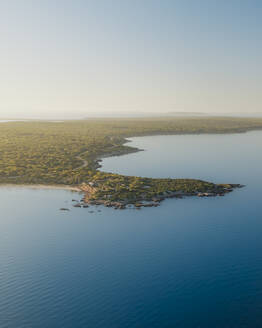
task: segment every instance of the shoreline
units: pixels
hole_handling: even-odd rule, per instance
[[[112,196],[114,196],[114,191],[108,189],[108,194],[101,197],[97,197],[97,192],[99,192],[99,184],[95,187],[88,185],[82,186],[82,190],[85,194],[81,201],[75,204],[74,207],[89,207],[89,205],[103,205],[106,207],[112,207],[115,209],[122,209],[133,208],[140,209],[143,207],[156,207],[160,205],[160,203],[166,199],[175,198],[181,199],[187,197],[211,197],[224,196],[231,192],[235,189],[244,187],[244,185],[238,184],[210,184],[212,185],[206,186],[206,190],[201,190],[184,191],[181,187],[181,190],[168,190],[171,188],[167,188],[164,192],[156,193],[152,195],[146,195],[146,190],[142,187],[143,193],[137,197],[133,198],[134,199],[128,197],[124,199],[121,197],[117,199],[112,199]],[[179,180],[177,179],[173,179],[173,183]],[[152,180],[154,183],[154,179],[149,179]],[[161,180],[166,180],[164,179],[158,179]]]
[[[87,207],[90,205],[103,205],[107,207],[112,207],[116,209],[125,209],[131,207],[138,209],[145,207],[158,207],[162,201],[169,198],[182,198],[190,196],[205,197],[223,196],[234,189],[244,187],[239,184],[227,184],[227,187],[222,187],[222,184],[217,184],[209,183],[213,185],[209,188],[205,187],[203,191],[201,188],[192,191],[178,190],[173,190],[174,185],[160,192],[155,192],[154,188],[157,183],[167,180],[171,180],[169,184],[174,184],[180,180],[185,180],[188,184],[199,181],[195,179],[180,179],[176,178],[170,179],[163,179],[136,177],[123,176],[119,173],[115,174],[104,172],[103,160],[112,157],[116,157],[141,152],[146,150],[132,146],[125,146],[126,144],[131,143],[133,138],[164,136],[191,135],[196,133],[152,133],[154,134],[135,135],[124,137],[121,144],[124,148],[115,150],[96,156],[93,160],[96,165],[96,171],[101,173],[104,175],[104,179],[111,179],[114,184],[114,176],[121,178],[136,179],[136,178],[149,180],[153,194],[147,197],[147,193],[150,192],[148,184],[135,192],[142,194],[131,200],[128,196],[133,196],[133,191],[130,191],[129,185],[130,181],[125,182],[121,181],[121,186],[126,190],[122,190],[127,194],[127,198],[123,200],[122,197],[117,198],[113,200],[111,197],[115,198],[115,189],[110,188],[107,190],[108,196],[97,196],[96,193],[101,191],[104,192],[103,181],[100,180],[88,181],[79,185],[46,184],[6,183],[0,183],[0,188],[10,188],[40,190],[64,190],[85,194],[82,200],[73,205],[75,207]],[[81,157],[82,153],[77,156],[77,158],[83,162],[79,168],[86,167],[89,161]],[[252,131],[238,131],[238,133],[246,133]],[[215,133],[218,134],[227,134],[224,132],[222,133]],[[206,183],[205,181],[201,181],[201,183]],[[93,185],[98,185],[94,187],[90,187]],[[118,180],[116,184],[120,183]]]
[[[11,184],[0,184],[0,188],[18,188],[37,189],[41,189],[60,190],[65,190],[78,192],[82,192],[82,191],[79,187],[75,186],[65,185],[54,185],[36,184],[13,184],[9,183]]]
[[[245,134],[260,131],[262,132],[262,128],[249,128],[251,129],[247,129],[240,131],[232,131],[226,132],[228,131],[218,132],[191,132],[193,133],[185,132],[178,133],[180,132],[172,133],[173,132],[167,133],[158,133],[138,135],[133,135],[125,137],[124,136],[124,140],[123,145],[126,145],[128,143],[132,143],[133,141],[132,139],[147,137],[176,136],[182,136],[203,135],[224,135],[235,134],[233,135],[241,134]],[[146,151],[146,149],[134,147],[135,146],[128,146],[129,150],[125,152],[122,152],[118,153],[117,151],[101,155],[96,157],[95,159],[98,163],[97,170],[98,168],[100,172],[106,172],[104,171],[103,170],[103,161],[104,159],[133,154],[139,152]]]

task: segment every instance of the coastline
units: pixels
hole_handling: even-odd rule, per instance
[[[118,156],[144,151],[146,150],[130,146],[103,154],[93,159],[96,164],[96,170],[102,174],[98,179],[93,179],[78,185],[49,184],[0,183],[0,188],[13,188],[22,189],[45,190],[65,190],[84,194],[83,198],[75,203],[73,207],[88,207],[91,205],[102,205],[116,209],[122,209],[131,208],[140,209],[144,207],[158,207],[162,201],[169,198],[182,198],[190,196],[207,197],[223,196],[237,188],[243,187],[243,185],[237,184],[216,184],[194,179],[169,179],[139,178],[143,183],[137,190],[131,190],[130,187],[138,177],[126,176],[104,172],[103,169],[103,159]],[[85,168],[89,162],[85,159],[81,158],[81,154],[76,157],[83,162],[80,168]],[[119,195],[119,191],[116,191],[114,185],[121,185],[123,194]],[[105,189],[104,182],[107,180],[114,184]],[[130,139],[124,138],[122,146],[132,141]],[[158,188],[162,183],[166,184],[165,187]],[[197,182],[201,184],[198,187],[194,186]],[[185,189],[184,186],[185,183],[189,185]],[[60,210],[69,210],[63,208]],[[129,138],[136,138],[134,136]],[[180,184],[179,188],[176,187]]]
[[[9,183],[11,184],[0,184],[0,188],[20,188],[37,189],[41,189],[60,190],[68,190],[78,192],[82,192],[82,191],[79,187],[75,186],[65,185],[53,185],[35,184],[13,184]]]
[[[208,197],[223,196],[234,189],[244,187],[239,184],[215,184],[210,182],[193,179],[181,179],[177,178],[171,179],[164,178],[160,179],[130,176],[105,172],[103,168],[103,159],[118,156],[145,151],[145,149],[125,145],[131,142],[133,138],[172,135],[181,135],[202,134],[204,133],[171,133],[173,132],[164,133],[159,131],[154,133],[144,133],[140,135],[135,134],[122,137],[115,142],[109,151],[105,151],[87,159],[81,157],[86,151],[77,155],[76,158],[83,162],[77,169],[83,169],[91,162],[96,174],[86,177],[86,181],[76,185],[51,184],[39,183],[33,184],[19,183],[10,183],[7,181],[0,183],[0,188],[9,188],[43,190],[65,190],[84,194],[83,199],[78,204],[74,204],[74,207],[88,207],[88,205],[103,205],[107,207],[113,207],[116,209],[123,209],[132,206],[138,209],[145,207],[159,206],[164,199],[171,198],[183,198],[187,196]],[[237,133],[249,132],[248,130],[239,132]],[[220,134],[227,134],[225,132]]]

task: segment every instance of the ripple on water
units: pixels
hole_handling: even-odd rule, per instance
[[[262,144],[261,132],[255,132],[241,135],[213,136],[207,140],[207,136],[157,137],[137,140],[135,144],[148,151],[116,158],[107,162],[120,172],[128,165],[135,164],[132,173],[146,174],[145,160],[148,174],[153,176],[170,175],[198,176],[204,178],[213,177],[215,181],[245,183],[247,187],[220,198],[172,200],[165,200],[161,207],[144,209],[140,211],[129,210],[121,211],[100,207],[101,213],[95,207],[93,214],[85,210],[74,209],[71,205],[72,192],[62,190],[40,190],[0,188],[0,328],[52,327],[93,327],[97,328],[124,327],[189,327],[218,327],[262,327],[261,313],[262,303],[262,241],[260,237],[262,232],[260,189],[261,183],[260,166],[262,153],[257,151]],[[191,155],[197,146],[196,167],[192,168]],[[71,208],[70,212],[58,211],[66,204]],[[152,157],[163,163],[161,167],[152,162]],[[183,164],[180,157],[185,153],[186,160]],[[222,159],[226,151],[226,161]]]

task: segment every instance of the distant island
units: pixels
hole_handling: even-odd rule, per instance
[[[157,206],[166,198],[179,198],[187,196],[211,197],[224,195],[242,185],[229,183],[219,184],[193,179],[156,179],[145,177],[127,176],[100,171],[102,157],[117,156],[140,150],[127,145],[127,138],[137,136],[159,135],[225,133],[240,133],[252,130],[262,129],[262,119],[220,117],[170,118],[164,118],[124,119],[97,119],[57,122],[38,121],[24,122],[7,122],[0,125],[0,184],[25,185],[40,185],[62,187],[82,191],[84,195],[82,202],[73,204],[77,207],[87,207],[91,204],[110,206],[117,208]]]

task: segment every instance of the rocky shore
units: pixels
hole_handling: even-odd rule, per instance
[[[79,208],[87,208],[91,205],[95,205],[97,206],[102,205],[106,207],[110,207],[116,209],[121,209],[121,210],[129,208],[138,209],[145,207],[156,207],[160,205],[160,203],[166,199],[175,198],[181,199],[182,198],[195,196],[196,197],[212,197],[223,196],[231,192],[236,188],[241,188],[245,186],[238,184],[213,185],[215,187],[211,189],[204,192],[200,191],[189,192],[177,191],[172,191],[168,190],[160,195],[154,195],[153,197],[149,198],[147,194],[143,193],[142,196],[135,198],[137,199],[131,198],[110,200],[110,198],[113,198],[111,193],[100,198],[96,196],[98,191],[98,186],[87,184],[83,184],[80,188],[84,193],[84,195],[80,202],[76,200],[72,200],[73,202],[73,206]]]

